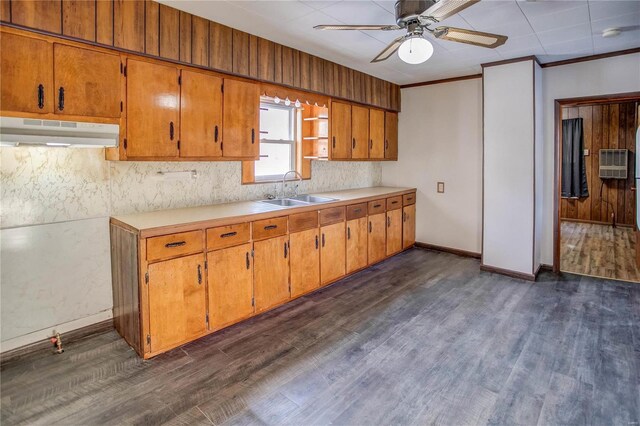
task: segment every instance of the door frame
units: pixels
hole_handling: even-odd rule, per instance
[[[561,211],[560,206],[561,192],[562,152],[561,136],[562,134],[562,111],[563,107],[594,105],[598,105],[623,102],[640,102],[640,92],[628,92],[624,93],[560,99],[555,99],[554,104],[554,200],[554,217],[553,256],[553,273],[560,273],[560,249],[561,227]]]

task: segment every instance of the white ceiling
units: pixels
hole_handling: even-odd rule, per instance
[[[394,0],[279,0],[159,0],[174,7],[279,43],[298,49],[398,84],[404,84],[481,73],[480,64],[536,54],[542,62],[547,62],[640,47],[640,0],[533,0],[525,1],[503,0],[485,0],[443,21],[443,25],[466,28],[507,35],[509,39],[505,45],[493,50],[430,38],[433,42],[435,51],[431,59],[421,65],[409,65],[400,61],[396,55],[383,63],[371,64],[371,60],[392,40],[403,33],[399,31],[317,31],[312,26],[320,24],[394,24]],[[600,32],[611,27],[633,27],[614,38],[604,39]]]

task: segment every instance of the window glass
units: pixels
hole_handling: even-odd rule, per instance
[[[288,171],[292,169],[292,165],[291,159],[293,156],[293,144],[275,143],[269,143],[262,140],[260,148],[261,159],[255,163],[255,173],[256,177],[260,176],[264,178],[265,176],[273,177],[282,176]]]
[[[293,106],[264,102],[261,103],[260,118],[260,160],[255,162],[255,174],[256,180],[265,180],[280,179],[286,172],[294,169],[296,156],[295,149],[295,127],[296,111]]]
[[[261,139],[276,140],[292,140],[292,122],[291,118],[292,114],[292,108],[284,108],[268,104],[262,104],[260,114],[260,119]]]

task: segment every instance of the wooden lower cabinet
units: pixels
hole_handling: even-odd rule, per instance
[[[386,254],[386,214],[383,213],[368,216],[369,225],[368,223],[368,264],[370,265],[378,262],[385,258]]]
[[[336,280],[345,275],[346,266],[345,251],[345,222],[340,222],[330,225],[321,227],[321,284],[325,285]]]
[[[296,297],[316,289],[320,286],[320,268],[319,231],[316,227],[305,231],[294,233],[290,235],[290,257],[291,291],[291,297]]]
[[[367,216],[361,218],[347,221],[346,258],[346,270],[347,274],[363,268],[367,266],[368,236],[367,224],[368,225]]]
[[[254,313],[253,298],[253,263],[251,255],[252,246],[250,242],[242,245],[214,251],[207,253],[208,273],[208,296],[209,330],[216,330],[232,324],[250,316]]]
[[[255,308],[256,312],[261,312],[283,303],[290,298],[289,277],[289,235],[259,241],[254,243],[254,288]]]
[[[415,215],[416,209],[415,204],[411,205],[403,207],[403,239],[403,249],[409,248],[415,244],[415,234],[416,220]]]
[[[154,353],[166,350],[198,337],[207,331],[206,316],[206,288],[204,280],[204,254],[198,254],[150,264],[148,268],[149,340],[150,344],[150,351]]]
[[[386,255],[389,256],[397,253],[402,250],[402,238],[403,234],[402,227],[402,209],[387,211],[387,230],[386,251]]]

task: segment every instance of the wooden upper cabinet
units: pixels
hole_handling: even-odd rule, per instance
[[[256,312],[261,312],[281,304],[290,298],[289,279],[289,235],[259,241],[254,243],[254,286],[255,308]]]
[[[365,159],[369,158],[369,108],[353,105],[352,110],[351,133],[352,131],[352,159]]]
[[[0,102],[0,108],[4,111],[9,111],[35,113],[53,113],[53,48],[52,44],[42,40],[6,33],[2,33],[0,39],[1,43],[0,58],[1,63],[0,70],[0,85],[1,89]]]
[[[403,232],[402,245],[404,249],[409,248],[415,244],[416,216],[415,218],[416,209],[416,205],[414,204],[403,207]]]
[[[377,109],[369,109],[369,140],[370,147],[369,154],[369,158],[374,159],[385,159],[385,112]]]
[[[222,86],[223,80],[218,77],[198,72],[183,70],[181,75],[180,118],[180,157],[222,157]]]
[[[318,228],[313,228],[305,231],[297,232],[290,235],[290,246],[291,292],[291,296],[295,297],[311,291],[319,287],[320,283],[320,268],[319,233]]]
[[[224,136],[223,143],[223,157],[230,157],[259,158],[259,114],[260,102],[259,85],[254,83],[244,81],[225,79],[224,84],[223,132]]]
[[[156,64],[130,59],[127,62],[127,140],[126,151],[127,157],[139,158],[148,157],[176,157],[178,153],[180,92],[180,87],[178,83],[179,72],[175,67]]]
[[[331,102],[331,124],[330,159],[350,159],[352,150],[351,113],[351,105],[339,102]]]
[[[204,255],[198,254],[156,263],[149,265],[148,299],[149,315],[150,352],[157,352],[169,349],[206,333],[206,296],[204,276]]]
[[[54,109],[57,114],[94,117],[108,117],[113,118],[120,117],[121,89],[120,57],[116,55],[58,44],[54,44],[54,88],[55,98]]]
[[[386,252],[387,256],[397,253],[402,250],[402,209],[387,211],[387,229]]]
[[[368,232],[367,229],[368,221],[366,216],[353,220],[347,221],[346,259],[346,272],[350,273],[363,268],[367,266],[367,236]]]
[[[385,114],[385,159],[398,160],[398,114],[394,112],[390,112],[386,111]]]
[[[369,221],[368,228],[368,263],[373,264],[385,258],[386,254],[386,214],[383,213],[368,216]]]
[[[325,226],[320,229],[321,233],[321,280],[323,286],[338,279],[345,275],[346,266],[345,237],[345,222],[341,222]]]
[[[211,252],[207,254],[208,264],[208,274],[209,326],[211,330],[216,330],[237,322],[252,315],[254,311],[252,299],[253,295],[253,263],[251,253],[251,243],[246,243],[241,245]]]

